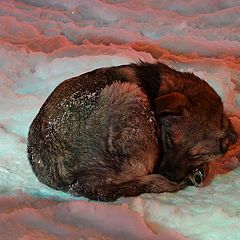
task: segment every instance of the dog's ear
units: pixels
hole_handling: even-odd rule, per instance
[[[173,115],[181,115],[184,108],[187,104],[188,100],[186,96],[181,93],[177,92],[172,92],[170,93],[156,98],[154,102],[155,112],[158,116]]]

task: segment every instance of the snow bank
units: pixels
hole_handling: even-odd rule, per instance
[[[156,235],[148,228],[142,218],[136,213],[128,209],[127,205],[119,206],[105,206],[100,204],[83,201],[60,202],[49,199],[40,199],[35,197],[31,197],[18,193],[19,194],[3,196],[0,199],[0,206],[1,211],[0,216],[0,235],[1,239],[88,239],[137,239],[142,240],[149,239],[164,239],[168,240],[175,239],[186,239],[175,233],[169,233],[165,230],[161,230],[161,234]]]
[[[110,204],[90,202],[82,198],[74,198],[66,194],[52,190],[39,183],[32,171],[26,156],[26,141],[29,125],[50,92],[63,80],[100,67],[118,65],[140,60],[151,61],[160,60],[172,67],[182,71],[190,71],[203,78],[216,90],[223,100],[226,110],[240,135],[240,63],[239,59],[240,47],[240,4],[235,0],[223,1],[177,0],[173,1],[99,0],[82,1],[72,0],[24,0],[20,1],[0,0],[0,193],[0,239],[7,239],[184,239],[225,240],[240,239],[239,223],[240,219],[240,191],[239,144],[232,148],[226,156],[211,166],[209,186],[199,189],[190,187],[183,191],[173,194],[144,194],[135,198],[122,199]]]

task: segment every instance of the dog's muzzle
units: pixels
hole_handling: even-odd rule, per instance
[[[190,185],[194,185],[196,187],[201,187],[203,185],[203,181],[205,178],[207,174],[207,173],[205,169],[201,164],[197,169],[193,170],[187,177],[186,179],[187,181]]]

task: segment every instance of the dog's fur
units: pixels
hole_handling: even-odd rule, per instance
[[[123,196],[135,196],[145,192],[157,193],[182,189],[185,185],[184,180],[188,174],[202,164],[207,163],[218,155],[226,152],[229,144],[236,141],[237,136],[230,122],[223,113],[223,105],[220,98],[208,84],[191,73],[184,73],[176,71],[161,63],[152,64],[142,63],[98,69],[65,81],[56,88],[45,102],[31,125],[28,140],[28,156],[33,170],[40,181],[53,188],[71,193],[78,196],[83,196],[93,199],[108,201]]]

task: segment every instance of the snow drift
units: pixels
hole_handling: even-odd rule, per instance
[[[184,239],[225,240],[240,239],[239,225],[240,221],[240,170],[239,166],[240,150],[239,143],[232,147],[226,156],[212,164],[209,179],[209,185],[200,189],[192,187],[174,194],[144,194],[138,197],[123,199],[107,204],[91,202],[83,198],[76,198],[50,189],[39,183],[32,171],[27,159],[26,150],[26,141],[29,125],[50,92],[63,80],[100,67],[118,65],[141,60],[153,62],[159,60],[178,70],[192,72],[204,79],[216,90],[223,100],[225,108],[240,135],[240,28],[240,3],[234,0],[224,1],[192,1],[177,0],[173,1],[97,0],[80,1],[74,0],[44,0],[40,1],[32,0],[15,1],[11,0],[0,0],[0,193],[0,239],[9,239]]]

